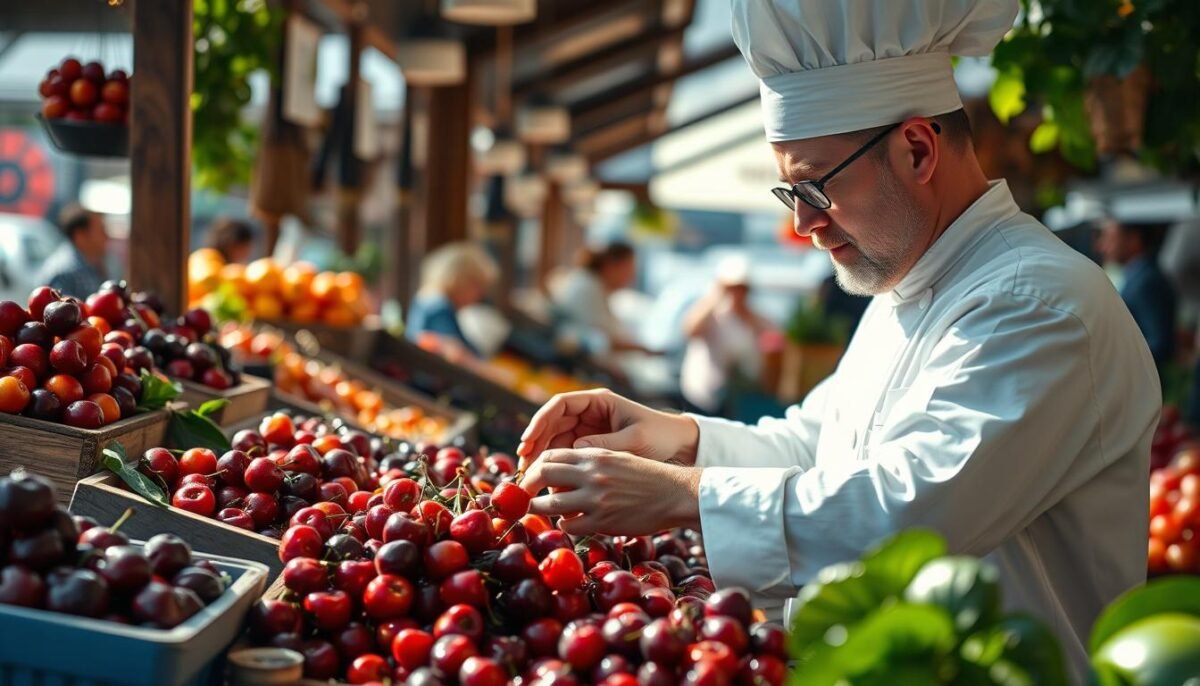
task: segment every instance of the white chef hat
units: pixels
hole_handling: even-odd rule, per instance
[[[857,131],[898,122],[910,116],[936,116],[962,107],[953,76],[951,55],[987,55],[1014,23],[1019,0],[731,0],[733,37],[753,72],[759,77],[767,140],[775,142]]]

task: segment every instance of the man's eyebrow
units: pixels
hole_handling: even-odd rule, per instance
[[[788,169],[794,174],[799,177],[803,177],[807,178],[815,175],[816,170],[821,168],[821,164],[815,164],[806,160],[793,163],[788,165]],[[781,173],[778,180],[783,183],[792,183],[792,180],[785,175]]]

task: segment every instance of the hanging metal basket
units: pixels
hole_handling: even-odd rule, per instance
[[[129,154],[129,126],[125,124],[117,124],[89,121],[80,121],[64,119],[48,119],[39,112],[36,116],[55,148],[64,153],[72,155],[111,158],[127,158]]]

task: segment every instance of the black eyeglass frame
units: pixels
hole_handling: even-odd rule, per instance
[[[843,161],[819,179],[802,181],[787,187],[775,187],[770,190],[789,210],[795,211],[795,199],[798,197],[809,206],[819,210],[829,209],[832,204],[824,190],[825,185],[834,177],[902,125],[902,121],[887,127],[878,133]],[[935,134],[940,134],[941,128],[937,122],[930,122]]]

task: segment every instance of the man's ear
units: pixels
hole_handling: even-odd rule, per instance
[[[940,160],[940,151],[944,142],[935,128],[937,125],[926,117],[912,117],[902,123],[900,130],[905,144],[905,158],[906,168],[911,172],[911,178],[915,183],[923,185],[930,182]]]

